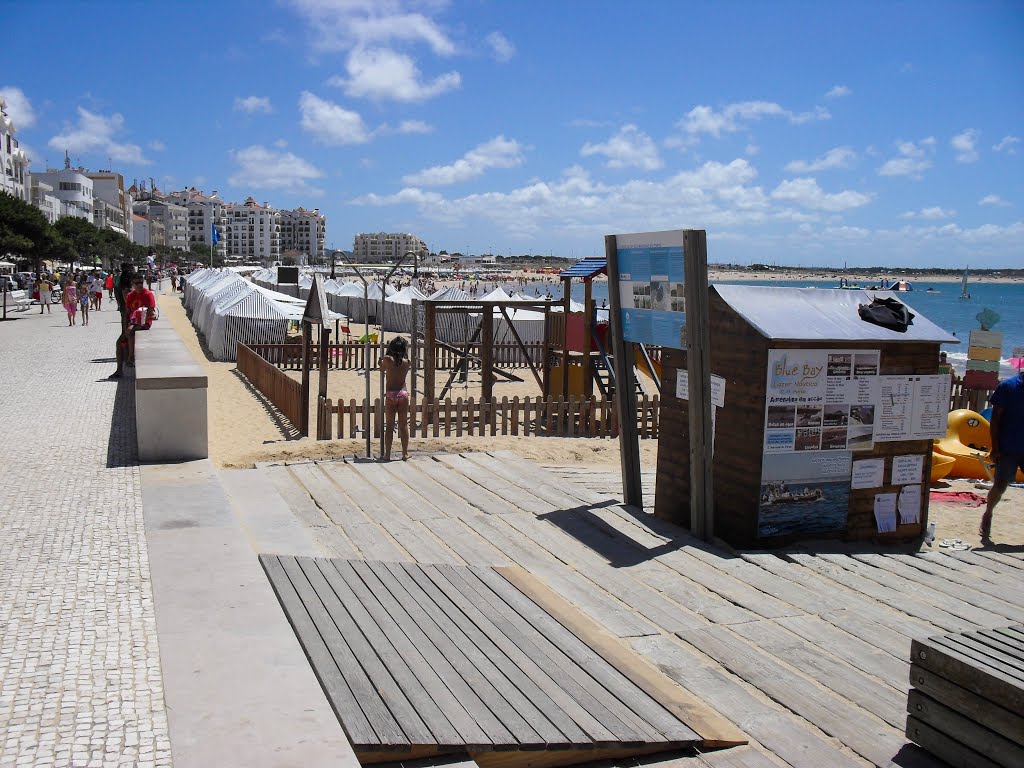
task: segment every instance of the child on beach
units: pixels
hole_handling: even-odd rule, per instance
[[[385,378],[385,446],[382,461],[390,461],[394,427],[397,415],[403,461],[408,459],[409,429],[408,416],[409,394],[406,388],[406,380],[411,364],[407,356],[407,344],[404,338],[396,337],[388,344],[385,356],[381,360],[379,366]]]
[[[69,279],[64,287],[62,295],[63,304],[68,316],[68,323],[69,327],[75,325],[78,306],[78,294],[73,280]]]
[[[82,326],[88,325],[90,302],[90,291],[86,281],[82,280],[77,287],[79,301],[82,317]]]

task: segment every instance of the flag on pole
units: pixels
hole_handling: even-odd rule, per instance
[[[216,225],[212,225],[212,229],[211,242],[212,245],[216,245],[219,241],[219,234]]]

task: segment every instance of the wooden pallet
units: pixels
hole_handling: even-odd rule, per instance
[[[483,766],[560,765],[690,747],[722,747],[746,743],[742,733],[597,626],[521,568],[497,568],[263,555],[260,560],[361,763],[465,753]]]
[[[953,766],[1024,766],[1024,626],[1016,625],[1005,628],[963,632],[913,641],[910,677],[913,688],[908,695],[907,737]]]

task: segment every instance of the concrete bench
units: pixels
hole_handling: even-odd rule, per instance
[[[21,311],[27,310],[32,303],[32,297],[24,290],[14,290],[6,293],[7,308],[14,308]]]
[[[149,331],[137,332],[135,336],[135,394],[138,453],[140,461],[161,463],[208,458],[207,376],[174,330],[158,321]]]

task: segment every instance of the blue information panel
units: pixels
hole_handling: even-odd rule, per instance
[[[683,230],[617,235],[618,285],[621,306],[623,337],[626,341],[685,349],[685,318],[683,240]]]

